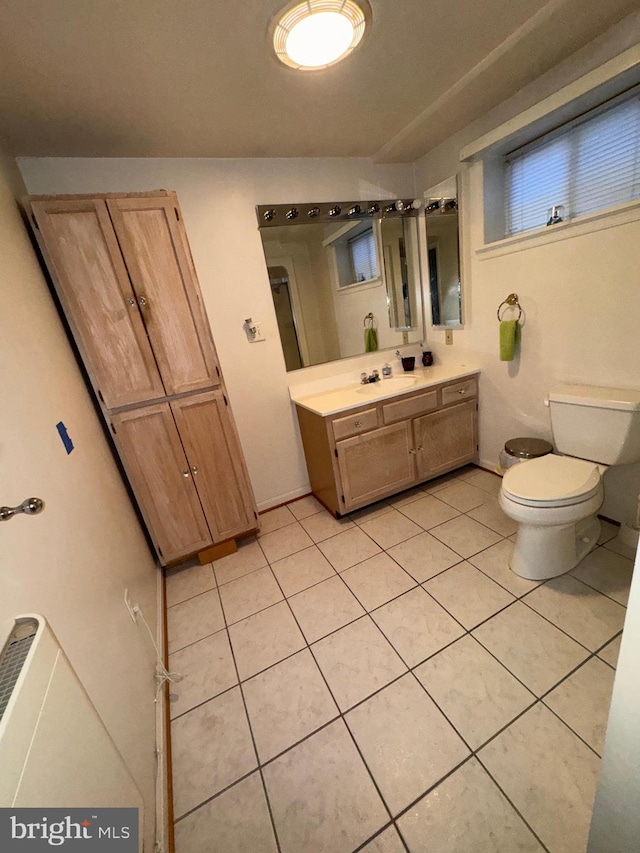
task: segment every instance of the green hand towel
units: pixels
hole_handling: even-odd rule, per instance
[[[377,330],[371,327],[367,327],[364,331],[365,352],[372,352],[378,350],[378,339]]]
[[[499,336],[500,361],[513,361],[516,346],[520,339],[520,325],[517,320],[500,321]]]

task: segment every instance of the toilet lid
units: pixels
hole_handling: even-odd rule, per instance
[[[548,455],[516,465],[508,470],[503,479],[502,487],[505,492],[516,499],[540,502],[569,501],[574,498],[581,498],[598,489],[600,482],[600,471],[595,463],[569,457]]]

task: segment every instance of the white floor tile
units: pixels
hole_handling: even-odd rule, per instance
[[[421,528],[400,511],[394,509],[392,512],[383,514],[374,519],[361,523],[361,529],[375,541],[382,549],[387,549],[421,532]],[[402,507],[403,511],[408,511],[416,502]]]
[[[430,533],[463,557],[467,558],[493,545],[501,539],[500,535],[481,524],[466,516],[461,516],[431,529]]]
[[[554,853],[585,853],[600,760],[567,726],[542,705],[538,703],[480,751],[478,757],[542,841]]]
[[[213,634],[174,653],[169,656],[169,671],[182,674],[182,680],[170,686],[170,713],[173,718],[219,694],[237,683],[237,676],[226,629]]]
[[[258,765],[239,686],[230,690],[174,720],[171,724],[174,804],[176,818],[180,817],[254,769]]]
[[[340,572],[380,552],[381,548],[359,527],[355,527],[319,543],[319,547],[335,569]]]
[[[166,595],[168,607],[216,587],[216,582],[211,564],[201,565],[193,566],[166,575]]]
[[[544,702],[599,754],[602,755],[615,673],[613,669],[595,657],[588,661],[546,696]]]
[[[224,627],[224,620],[218,590],[211,590],[173,606],[167,612],[168,651],[171,653],[218,631]]]
[[[265,762],[307,736],[338,715],[338,709],[310,652],[305,649],[244,683],[243,689],[250,721],[261,762]]]
[[[291,597],[289,603],[300,625],[308,643],[312,643],[363,615],[365,611],[339,576],[335,576]]]
[[[479,522],[502,536],[507,537],[515,533],[518,527],[517,523],[508,517],[501,509],[498,502],[495,498],[490,498],[488,501],[468,512],[468,516]]]
[[[229,633],[238,670],[241,680],[245,679],[298,651],[304,647],[305,641],[288,606],[284,601],[276,604],[230,626]]]
[[[505,539],[488,548],[468,558],[467,560],[518,598],[539,586],[542,581],[533,581],[522,578],[511,570],[509,563],[513,550],[513,542]]]
[[[512,603],[515,599],[512,595],[494,582],[468,562],[462,562],[426,582],[423,587],[458,621],[469,630],[488,618],[498,611]]]
[[[409,667],[413,667],[464,634],[464,628],[455,620],[429,595],[419,586],[371,613],[376,623]]]
[[[474,750],[478,748],[536,700],[534,695],[527,689],[471,636],[467,635],[458,640],[419,666],[414,672],[425,688],[463,737]]]
[[[344,571],[342,577],[363,606],[369,611],[376,608],[416,586],[416,581],[385,553],[381,553],[359,564]]]
[[[354,527],[354,522],[347,518],[343,518],[337,519],[327,512],[323,512],[314,514],[299,520],[302,526],[314,542],[319,542],[336,535],[350,528]]]
[[[542,853],[543,849],[524,822],[476,759],[472,758],[445,780],[400,818],[398,825],[412,853],[502,853]]]
[[[281,847],[283,853],[350,853],[389,821],[387,813],[343,721],[337,720],[264,767],[264,776]]]
[[[226,621],[230,625],[255,613],[283,599],[283,595],[269,567],[264,567],[228,583],[220,587],[220,595]]]
[[[315,497],[308,495],[292,502],[287,506],[295,518],[299,520],[319,512],[327,512]]]
[[[515,602],[473,631],[473,635],[538,697],[551,688],[589,656],[588,651],[543,618],[520,602]]]
[[[267,565],[267,561],[258,541],[254,539],[246,542],[238,542],[238,551],[212,563],[218,585],[222,585]]]
[[[420,499],[402,507],[401,512],[417,524],[424,530],[428,530],[460,515],[459,511],[450,505],[440,500],[438,496],[428,495],[423,495]]]
[[[362,853],[406,853],[405,848],[395,827],[390,826],[362,849]]]
[[[288,506],[281,506],[262,513],[259,516],[260,535],[261,536],[295,522],[296,518]]]
[[[285,595],[289,597],[323,580],[335,576],[336,572],[329,562],[316,545],[312,546],[273,563],[271,567]]]
[[[570,576],[566,575],[548,581],[526,596],[525,602],[531,607],[588,648],[594,651],[616,635],[622,629],[626,612],[625,608],[588,586]]]
[[[610,597],[622,605],[627,606],[633,570],[633,562],[625,557],[605,548],[596,548],[571,572],[573,576]]]
[[[370,617],[366,616],[312,645],[312,651],[341,710],[345,711],[407,671],[407,668]]]
[[[616,668],[621,644],[622,635],[619,635],[598,652],[598,657],[605,661],[615,669]]]
[[[260,774],[256,772],[198,809],[175,825],[176,853],[211,853],[216,850],[232,853],[277,853],[277,848]]]
[[[442,778],[469,755],[469,750],[413,676],[409,674],[384,689],[346,715],[346,721],[392,814],[396,815]]]
[[[462,561],[461,557],[427,532],[424,532],[389,549],[388,554],[420,583],[421,583]]]
[[[439,491],[437,495],[438,499],[447,503],[461,512],[466,513],[474,509],[487,502],[490,498],[487,492],[474,486],[468,480],[462,481],[460,480]]]
[[[300,523],[296,522],[259,536],[259,542],[269,563],[274,562],[312,545],[312,541]]]

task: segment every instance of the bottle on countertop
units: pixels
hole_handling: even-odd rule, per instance
[[[392,368],[390,364],[386,362],[382,369],[382,376],[385,377],[390,377],[392,374]]]

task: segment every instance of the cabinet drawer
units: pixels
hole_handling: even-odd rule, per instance
[[[441,392],[442,396],[442,406],[462,401],[462,400],[476,396],[476,379],[469,379],[443,388]]]
[[[432,391],[427,393],[421,394],[383,405],[383,418],[384,424],[389,424],[397,421],[406,419],[432,411],[438,408],[437,395],[437,391]]]
[[[332,423],[334,437],[336,441],[377,427],[377,412],[376,408],[372,408],[353,415],[336,419]]]

